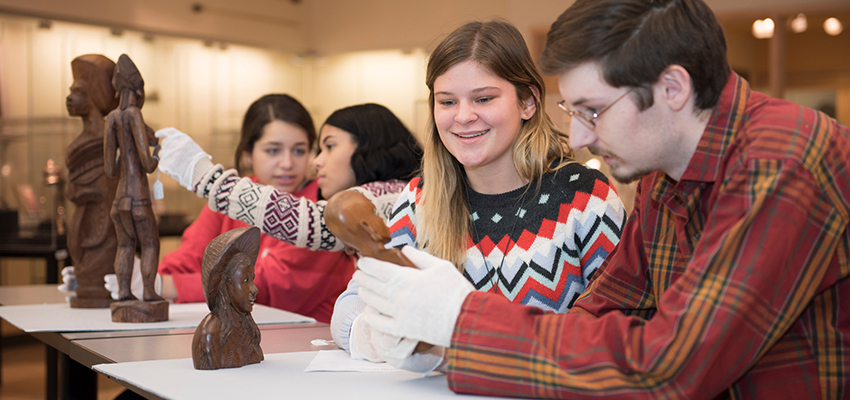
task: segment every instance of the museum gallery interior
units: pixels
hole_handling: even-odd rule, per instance
[[[535,62],[543,51],[551,24],[575,1],[489,0],[411,2],[384,0],[244,0],[62,1],[0,0],[0,306],[0,399],[73,398],[112,399],[119,395],[155,398],[200,398],[241,392],[180,393],[190,380],[226,369],[231,379],[261,379],[270,365],[299,377],[290,384],[292,398],[311,398],[309,386],[323,386],[323,371],[337,371],[335,385],[366,391],[381,385],[380,396],[409,396],[411,376],[386,374],[387,364],[341,366],[346,360],[315,357],[338,349],[328,327],[331,309],[310,316],[275,308],[246,283],[238,290],[229,286],[233,276],[255,279],[255,265],[269,253],[257,227],[235,225],[197,251],[193,302],[176,302],[163,293],[169,285],[183,296],[181,282],[153,280],[158,263],[185,244],[184,230],[206,209],[223,200],[199,187],[191,188],[158,168],[164,128],[175,127],[192,138],[225,176],[203,176],[208,188],[247,185],[225,175],[240,162],[256,162],[242,145],[246,110],[266,94],[288,94],[310,115],[311,143],[303,146],[305,168],[295,189],[317,203],[321,198],[324,160],[315,161],[336,110],[374,102],[388,109],[420,143],[427,137],[433,115],[426,73],[429,55],[445,36],[466,22],[498,19],[510,23],[521,33]],[[845,125],[850,124],[850,0],[704,0],[724,29],[729,66],[756,91],[822,112]],[[380,218],[362,222],[360,217],[381,215],[359,191],[343,191],[357,198],[326,203],[327,235],[335,235],[350,272],[339,283],[341,292],[354,270],[351,254],[359,253],[401,265],[415,265],[398,250],[382,248],[391,238]],[[583,148],[575,152],[575,160],[608,176],[628,215],[634,208],[637,182],[617,182],[604,159]],[[568,133],[575,118],[561,110],[558,76],[544,76],[545,98],[540,99],[555,128]],[[421,384],[421,398],[451,396],[444,379]],[[288,224],[285,214],[279,220],[281,235],[306,227],[309,222]],[[145,362],[151,361],[166,379],[145,380]],[[216,217],[237,219],[235,205]],[[75,96],[87,96],[92,106],[75,105]],[[57,290],[72,274],[74,290]],[[296,246],[318,250],[292,233]],[[431,345],[421,341],[415,352],[426,354]],[[262,200],[275,195],[258,189],[253,193]],[[279,390],[271,384],[258,384],[255,390]],[[248,175],[264,179],[256,164]],[[361,371],[364,380],[338,371]],[[245,308],[229,306],[243,295]],[[139,296],[130,286],[136,278]]]

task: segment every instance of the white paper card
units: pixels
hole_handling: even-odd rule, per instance
[[[199,303],[169,304],[169,321],[146,323],[116,323],[111,321],[111,313],[109,309],[97,309],[71,308],[69,304],[56,304],[25,305],[17,306],[0,306],[0,317],[26,332],[65,332],[106,331],[195,328],[209,312],[207,303]],[[315,323],[315,319],[297,314],[261,305],[255,304],[251,315],[258,325],[286,323]]]

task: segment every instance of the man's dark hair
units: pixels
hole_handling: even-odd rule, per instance
[[[726,44],[723,31],[713,13],[702,0],[578,0],[552,24],[539,64],[544,73],[552,75],[559,74],[587,62],[599,62],[603,78],[610,86],[634,88],[634,98],[639,109],[643,110],[652,106],[653,102],[651,87],[669,65],[679,65],[686,69],[691,77],[696,95],[696,109],[709,109],[715,106],[731,72],[726,56]]]

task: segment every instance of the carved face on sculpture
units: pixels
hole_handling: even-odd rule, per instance
[[[118,103],[111,81],[114,72],[115,64],[108,58],[98,54],[87,54],[76,57],[71,63],[73,77],[74,81],[69,89],[70,93],[66,99],[66,107],[71,116],[84,116],[98,110],[104,116],[117,107]]]
[[[231,230],[214,238],[208,245],[204,253],[202,264],[201,277],[207,304],[211,311],[223,311],[227,309],[232,309],[240,313],[251,313],[258,289],[254,282],[254,266],[259,251],[260,239],[260,230],[255,227],[244,227]]]
[[[227,279],[226,288],[227,294],[234,309],[240,313],[247,314],[252,312],[258,289],[254,282],[254,271],[253,264],[250,258],[243,253],[238,253],[231,258],[227,271],[234,271]]]
[[[76,78],[70,88],[70,93],[66,99],[66,105],[69,115],[74,116],[80,116],[89,114],[91,110],[91,103],[88,96],[85,82]]]

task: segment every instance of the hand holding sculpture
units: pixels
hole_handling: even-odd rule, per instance
[[[374,205],[361,193],[355,190],[344,190],[332,196],[328,201],[324,210],[324,219],[329,230],[346,245],[355,249],[364,257],[370,257],[389,262],[402,266],[415,267],[398,249],[385,247],[391,240],[390,232],[383,220],[375,214]]]
[[[229,231],[213,239],[206,248],[202,264],[202,281],[207,304],[211,312],[201,321],[194,334],[192,345],[192,355],[194,368],[205,370],[240,367],[244,365],[258,363],[264,359],[260,343],[260,331],[251,315],[258,290],[254,282],[254,267],[259,250],[260,240],[259,228],[253,227],[245,227]]]
[[[388,262],[401,266],[417,268],[398,248],[386,248],[386,244],[391,241],[391,235],[389,229],[381,218],[375,214],[375,207],[363,194],[355,190],[344,190],[332,196],[328,201],[324,210],[324,219],[327,226],[337,239],[342,241],[345,245],[354,248],[364,257],[369,257]],[[431,349],[432,345],[420,341],[415,348],[415,353],[425,353]]]

